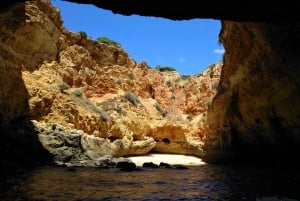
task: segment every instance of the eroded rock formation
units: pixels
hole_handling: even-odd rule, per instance
[[[167,153],[176,153],[189,154],[201,156],[205,129],[206,113],[218,86],[222,63],[212,64],[202,73],[198,75],[183,77],[175,71],[166,71],[149,68],[146,62],[138,63],[133,60],[121,46],[108,45],[88,38],[83,33],[74,33],[63,29],[58,10],[51,6],[49,2],[37,1],[27,1],[15,5],[9,10],[1,15],[2,21],[7,22],[7,18],[15,12],[19,13],[21,19],[15,23],[7,23],[1,30],[2,34],[1,55],[2,67],[10,72],[4,80],[3,85],[10,89],[22,84],[18,93],[9,93],[5,91],[1,94],[2,118],[7,125],[12,121],[22,118],[30,121],[33,133],[47,151],[53,155],[55,163],[70,165],[89,165],[96,164],[99,158],[109,155],[116,157],[147,154],[151,151]],[[18,79],[11,80],[6,78],[18,74]]]
[[[99,7],[112,10],[113,12],[128,15],[135,14],[156,16],[174,19],[186,19],[206,17],[215,18],[222,20],[222,31],[219,37],[225,48],[224,63],[217,95],[212,102],[212,107],[209,109],[205,143],[205,154],[206,160],[221,160],[237,153],[246,154],[244,158],[262,156],[266,158],[295,158],[298,152],[299,142],[300,113],[299,104],[299,83],[297,78],[299,74],[299,55],[297,49],[300,42],[298,15],[297,11],[298,7],[288,2],[281,2],[280,4],[264,5],[257,1],[252,1],[239,6],[236,2],[219,2],[218,6],[208,4],[204,7],[193,2],[183,2],[172,3],[172,6],[165,4],[152,4],[148,1],[125,1],[123,6],[113,1],[95,1],[88,1]],[[70,0],[74,2],[82,2],[79,0]],[[201,11],[202,7],[206,9]]]
[[[170,75],[149,69],[146,63],[137,64],[121,47],[113,47],[98,43],[82,36],[62,29],[59,12],[45,1],[31,1],[14,4],[14,1],[5,4],[1,10],[0,19],[1,26],[0,67],[2,72],[0,81],[3,88],[0,93],[0,120],[3,128],[10,128],[11,123],[26,119],[33,119],[38,122],[29,127],[40,134],[44,128],[48,128],[54,122],[59,123],[66,131],[81,130],[85,133],[84,139],[99,143],[103,141],[103,145],[110,147],[115,144],[127,147],[143,144],[144,141],[149,142],[146,147],[162,152],[200,155],[209,161],[221,160],[236,153],[258,156],[264,154],[295,157],[300,143],[299,136],[300,117],[299,98],[299,55],[297,50],[300,42],[299,30],[300,24],[292,20],[297,16],[296,7],[280,5],[266,8],[253,5],[245,6],[247,10],[238,10],[232,13],[223,10],[227,7],[220,6],[212,12],[206,9],[202,13],[193,2],[185,2],[184,6],[176,3],[170,7],[161,6],[145,1],[128,1],[122,3],[111,1],[88,1],[98,6],[126,15],[135,14],[160,16],[172,19],[187,19],[203,17],[223,19],[220,40],[226,49],[219,87],[217,72],[216,77],[210,75],[213,68],[221,70],[222,64],[212,66],[203,74],[192,77],[187,81],[175,74]],[[144,154],[149,150],[136,148],[137,152],[131,152],[126,149],[117,149],[117,155]],[[85,157],[99,157],[89,148],[84,153]],[[19,142],[21,132],[12,132],[19,134],[13,137],[13,142]],[[7,135],[0,135],[3,139],[2,144],[9,142]],[[41,147],[37,146],[31,153],[35,153]],[[256,10],[254,15],[253,10],[248,8],[262,8]],[[9,148],[17,153],[19,149]],[[175,76],[179,79],[168,79]],[[8,157],[3,154],[4,161]]]

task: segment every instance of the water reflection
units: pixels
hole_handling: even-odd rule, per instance
[[[255,200],[258,201],[296,201],[298,200],[288,198],[286,197],[274,196],[270,196],[268,197],[260,197]]]
[[[252,167],[240,167],[236,168],[223,166],[211,165],[205,165],[182,170],[180,169],[144,169],[140,171],[127,172],[123,172],[117,169],[77,168],[72,171],[62,167],[44,167],[28,173],[1,182],[0,190],[1,200],[6,201],[11,200],[18,201],[31,200],[29,201],[48,200],[68,201],[129,200],[203,200],[207,201],[254,200],[264,201],[277,199],[278,200],[299,200],[298,190],[299,184],[299,174],[293,173],[293,177],[289,177],[292,172],[275,172],[270,169],[256,169]]]

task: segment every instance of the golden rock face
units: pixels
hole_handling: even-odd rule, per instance
[[[202,74],[183,79],[177,72],[162,72],[148,68],[146,63],[137,64],[134,60],[130,59],[127,53],[122,48],[109,46],[87,39],[80,39],[79,34],[69,32],[65,30],[60,37],[63,47],[59,54],[59,59],[49,62],[45,61],[35,72],[22,71],[22,76],[29,95],[29,117],[40,122],[57,122],[66,128],[81,130],[88,134],[107,139],[111,141],[120,140],[126,137],[135,144],[151,136],[157,143],[166,137],[173,142],[169,144],[158,144],[150,149],[148,144],[142,143],[138,146],[144,146],[148,152],[152,150],[171,153],[182,153],[202,155],[200,147],[195,148],[186,137],[205,135],[200,129],[205,123],[206,111],[216,91],[216,85],[218,84],[222,63],[214,65]],[[134,155],[145,154],[146,152],[129,145],[132,150],[113,152],[117,155]],[[111,59],[116,52],[121,55],[122,59]],[[196,94],[199,88],[202,94]],[[214,77],[210,72],[214,70]]]
[[[222,62],[211,66],[201,74],[188,77],[183,77],[175,71],[161,71],[149,68],[146,62],[138,63],[131,59],[127,52],[119,46],[107,45],[90,39],[78,33],[73,33],[64,29],[58,11],[47,2],[33,1],[16,4],[12,9],[24,9],[23,16],[13,16],[20,20],[13,27],[6,23],[1,30],[3,44],[0,49],[3,66],[6,70],[1,76],[5,75],[1,81],[5,89],[1,91],[1,114],[8,121],[24,116],[33,121],[33,126],[38,130],[56,133],[57,129],[51,130],[53,124],[61,126],[58,130],[64,130],[64,137],[75,129],[83,132],[82,143],[86,154],[90,157],[102,156],[108,154],[116,156],[137,155],[145,154],[153,150],[160,152],[202,155],[201,140],[205,134],[205,122],[207,108],[211,105],[212,99],[216,92],[222,66]],[[47,149],[51,149],[51,138],[45,134],[40,138],[41,142]],[[11,10],[0,15],[2,21],[14,14]],[[9,91],[14,86],[19,86],[13,92]],[[97,147],[103,151],[97,153]],[[52,143],[61,143],[58,141],[52,141]],[[57,153],[54,149],[50,153]],[[61,154],[69,154],[68,151]]]
[[[214,64],[201,74],[184,79],[177,72],[161,72],[148,68],[145,62],[139,64],[132,60],[124,49],[118,46],[109,46],[89,39],[77,33],[73,33],[63,29],[59,12],[46,1],[28,1],[24,3],[18,3],[0,13],[0,35],[1,39],[0,52],[0,83],[2,87],[0,91],[0,120],[3,124],[21,118],[27,118],[43,123],[55,122],[64,126],[65,129],[76,129],[93,136],[106,139],[112,142],[127,137],[130,142],[141,142],[149,137],[155,140],[154,150],[162,152],[192,154],[202,156],[208,156],[208,160],[221,157],[231,151],[246,152],[251,149],[266,150],[270,147],[288,151],[300,144],[299,111],[299,59],[298,55],[299,39],[299,22],[267,23],[222,21],[222,30],[219,37],[226,50],[223,63]],[[121,155],[146,153],[140,149],[123,151]]]

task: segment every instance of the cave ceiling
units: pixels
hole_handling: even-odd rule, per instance
[[[219,20],[259,22],[296,22],[300,21],[300,5],[295,1],[273,1],[269,3],[256,0],[249,1],[202,1],[196,0],[174,1],[143,0],[68,0],[62,0],[75,3],[86,4],[92,4],[100,8],[111,10],[114,14],[132,15],[134,14],[144,16],[150,16],[161,17],[176,20],[185,20],[199,18],[215,19]],[[8,8],[16,2],[24,2],[24,0],[13,0],[1,2],[0,12]]]
[[[269,21],[273,22],[286,21],[298,21],[300,16],[299,7],[296,3],[296,1],[292,2],[284,1],[272,1],[272,3],[262,3],[262,1],[199,1],[195,0],[175,1],[142,0],[68,0],[66,1],[87,4],[92,4],[100,8],[111,10],[114,13],[126,15],[130,15],[135,14],[145,16],[153,16],[167,18],[175,20],[182,20],[198,18],[207,18],[223,20],[240,21]]]

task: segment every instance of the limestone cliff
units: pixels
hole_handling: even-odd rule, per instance
[[[91,154],[100,157],[106,155],[122,156],[146,154],[151,151],[155,151],[167,153],[178,153],[198,155],[202,155],[201,139],[204,135],[201,129],[205,121],[207,109],[210,105],[212,98],[215,94],[219,79],[222,63],[211,65],[204,73],[183,79],[176,71],[161,71],[149,68],[145,62],[138,64],[119,46],[111,46],[83,37],[78,33],[63,31],[60,37],[60,49],[58,59],[50,62],[45,62],[34,72],[23,71],[22,76],[29,95],[29,117],[41,123],[34,124],[38,126],[42,123],[55,123],[63,126],[65,130],[81,130],[87,135],[92,135],[99,138],[98,144],[101,148],[95,148],[91,140],[83,142],[90,142],[87,152],[98,149],[98,153]],[[122,143],[116,147],[116,143]]]
[[[216,15],[218,19],[233,19],[234,21],[222,21],[222,30],[219,37],[226,50],[224,57],[224,66],[221,71],[220,85],[216,87],[219,78],[207,77],[213,66],[201,75],[192,76],[188,81],[173,73],[178,79],[169,80],[170,75],[147,68],[147,63],[136,64],[121,47],[110,47],[62,29],[58,11],[43,1],[33,1],[19,4],[7,3],[1,8],[0,21],[1,25],[0,67],[2,71],[0,83],[4,86],[0,93],[0,120],[4,129],[10,128],[11,122],[18,122],[22,119],[33,119],[35,123],[27,127],[45,136],[58,135],[60,128],[84,139],[91,137],[94,147],[87,150],[95,150],[101,141],[104,147],[116,147],[116,155],[134,154],[133,150],[141,154],[153,149],[157,151],[198,154],[209,160],[219,160],[232,153],[249,154],[254,157],[266,154],[270,156],[295,157],[300,143],[299,136],[299,81],[299,58],[298,49],[300,41],[299,32],[300,28],[299,23],[294,20],[297,15],[296,6],[290,5],[291,10],[281,6],[264,8],[254,15],[252,9],[247,8],[251,13],[238,10],[234,13],[218,11],[201,14],[195,4],[186,1],[184,10],[181,3],[170,7],[145,4],[141,1],[124,6],[112,1],[90,1],[101,7],[125,14],[155,15],[175,19],[187,19],[204,16],[212,17]],[[61,145],[61,150],[69,150],[67,138]],[[19,141],[21,134],[28,131],[18,131],[18,137],[13,137],[13,142]],[[2,144],[9,144],[7,134],[5,140],[1,140]],[[88,151],[86,156],[92,157],[96,153]],[[54,121],[61,125],[52,127]],[[85,134],[76,133],[80,128]],[[198,90],[206,93],[190,93]],[[281,8],[290,14],[280,12]]]
[[[4,127],[8,127],[14,122],[26,121],[30,126],[33,143],[39,142],[54,157],[54,161],[59,164],[78,165],[90,165],[89,159],[93,160],[108,155],[119,157],[124,156],[145,154],[151,151],[170,153],[192,154],[201,156],[203,143],[207,111],[216,92],[223,63],[211,64],[204,73],[184,78],[175,71],[163,71],[149,68],[146,62],[138,63],[120,46],[108,45],[88,38],[83,34],[71,32],[62,28],[62,22],[58,10],[45,1],[28,1],[13,5],[9,10],[1,13],[0,18],[2,24],[1,31],[0,61],[3,72],[0,81],[4,89],[0,93],[0,120]],[[15,143],[23,139],[20,133],[14,135]],[[13,152],[19,148],[11,148]],[[1,141],[6,144],[6,138]]]
[[[112,10],[113,12],[127,15],[136,14],[151,16],[165,17],[171,19],[213,18],[222,20],[222,31],[219,38],[226,50],[224,57],[224,67],[221,74],[221,79],[217,95],[212,102],[212,106],[208,111],[208,122],[204,129],[206,134],[204,153],[206,160],[221,160],[233,154],[240,154],[244,159],[262,157],[263,159],[270,158],[281,159],[285,158],[294,159],[299,151],[299,129],[300,125],[299,116],[299,83],[297,78],[299,74],[299,54],[297,50],[300,42],[299,31],[299,7],[289,2],[274,3],[263,5],[257,1],[253,1],[240,5],[233,1],[219,2],[217,8],[214,1],[204,6],[193,1],[179,2],[173,2],[172,5],[160,3],[154,4],[148,0],[138,1],[128,0],[119,4],[115,1],[94,1],[68,0],[73,2],[90,3],[102,8]]]

